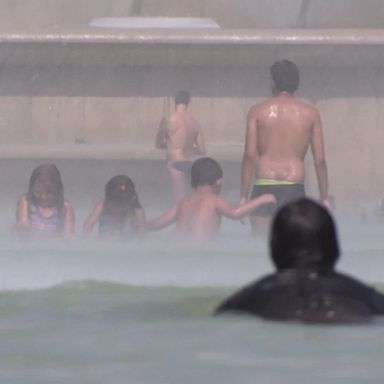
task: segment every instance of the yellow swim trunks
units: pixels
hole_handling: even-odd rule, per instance
[[[276,205],[273,204],[261,206],[251,213],[251,216],[269,216],[273,215],[277,208],[288,202],[305,196],[304,184],[300,183],[287,181],[282,181],[271,179],[259,179],[256,180],[251,193],[251,198],[255,198],[264,194],[268,193],[274,195],[277,201]]]
[[[264,186],[273,185],[290,185],[299,184],[301,183],[289,181],[276,180],[274,179],[260,178],[255,181],[254,185]]]

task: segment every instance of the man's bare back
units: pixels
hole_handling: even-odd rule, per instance
[[[321,201],[327,204],[328,185],[323,136],[320,116],[316,108],[296,98],[294,92],[298,84],[298,71],[293,81],[290,77],[293,67],[293,76],[298,69],[292,62],[282,61],[274,64],[271,68],[277,64],[278,70],[276,77],[280,89],[274,84],[273,97],[251,108],[248,115],[246,139],[242,167],[242,179],[241,194],[242,198],[247,198],[254,175],[256,180],[252,194],[253,198],[259,193],[265,193],[264,188],[273,185],[276,190],[281,189],[283,194],[287,194],[287,198],[296,195],[304,194],[303,184],[305,176],[304,167],[304,159],[309,147],[311,147],[317,176]],[[292,192],[283,189],[297,189]]]
[[[173,199],[174,201],[178,201],[186,195],[188,189],[187,184],[187,175],[193,160],[196,156],[205,154],[205,146],[204,139],[200,125],[197,121],[188,111],[188,106],[190,99],[189,94],[184,91],[176,93],[175,100],[175,112],[168,118],[162,118],[156,139],[156,147],[160,149],[165,149],[168,169],[171,178]]]
[[[166,154],[168,162],[175,161],[192,160],[196,154],[205,154],[205,146],[199,123],[192,117],[184,106],[180,105],[176,110],[174,114],[171,115],[168,121],[166,129]]]
[[[315,134],[317,140],[322,140],[317,131],[320,125],[320,118],[318,112],[312,106],[301,101],[286,93],[280,93],[279,95],[253,107],[250,112],[249,120],[250,128],[256,131],[257,139],[256,141],[258,158],[256,172],[258,178],[264,178],[304,183],[304,159],[309,146],[315,139]]]

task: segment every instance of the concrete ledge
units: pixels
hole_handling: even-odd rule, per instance
[[[156,149],[150,145],[112,144],[64,144],[39,146],[37,145],[18,145],[0,146],[0,159],[122,159],[157,160],[164,161],[165,157],[164,151]],[[221,161],[227,160],[230,161],[241,161],[244,145],[243,143],[223,143],[221,144],[207,144],[207,155]]]
[[[378,66],[384,61],[384,30],[369,29],[365,30],[294,30],[290,29],[246,30],[121,30],[104,30],[88,28],[81,30],[59,30],[19,32],[0,32],[0,65],[11,66],[59,67],[67,65],[81,67],[89,66],[115,68],[120,67],[203,67],[210,66],[214,67],[253,68],[257,66],[267,66],[278,57],[294,58],[302,66],[315,66],[321,64],[336,66],[349,66],[353,65]]]
[[[75,30],[37,30],[25,32],[0,31],[0,43],[40,43],[81,44],[100,43],[143,44],[219,44],[263,45],[267,44],[318,45],[354,45],[358,44],[373,45],[384,45],[384,29],[261,29],[201,30],[193,30],[178,29],[169,30],[153,29],[137,30],[115,29],[86,28]]]

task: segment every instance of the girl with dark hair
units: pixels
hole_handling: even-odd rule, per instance
[[[85,222],[83,227],[83,231],[86,235],[91,233],[97,222],[99,226],[99,236],[114,235],[122,236],[129,232],[142,232],[145,226],[145,214],[140,204],[135,188],[134,184],[130,178],[124,175],[118,175],[111,178],[105,186],[105,197],[97,203]]]
[[[71,204],[64,199],[64,192],[60,172],[54,164],[43,164],[33,170],[30,178],[28,192],[24,194],[20,197],[17,205],[15,230],[20,234],[25,235],[35,235],[39,237],[55,237],[61,235],[74,235],[75,229],[75,218],[73,209]]]

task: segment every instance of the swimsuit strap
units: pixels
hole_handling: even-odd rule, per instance
[[[57,209],[54,210],[52,215],[48,217],[44,217],[41,213],[38,207],[31,205],[29,209],[29,219],[31,227],[36,231],[43,233],[58,233],[60,226],[60,219],[59,214]]]

